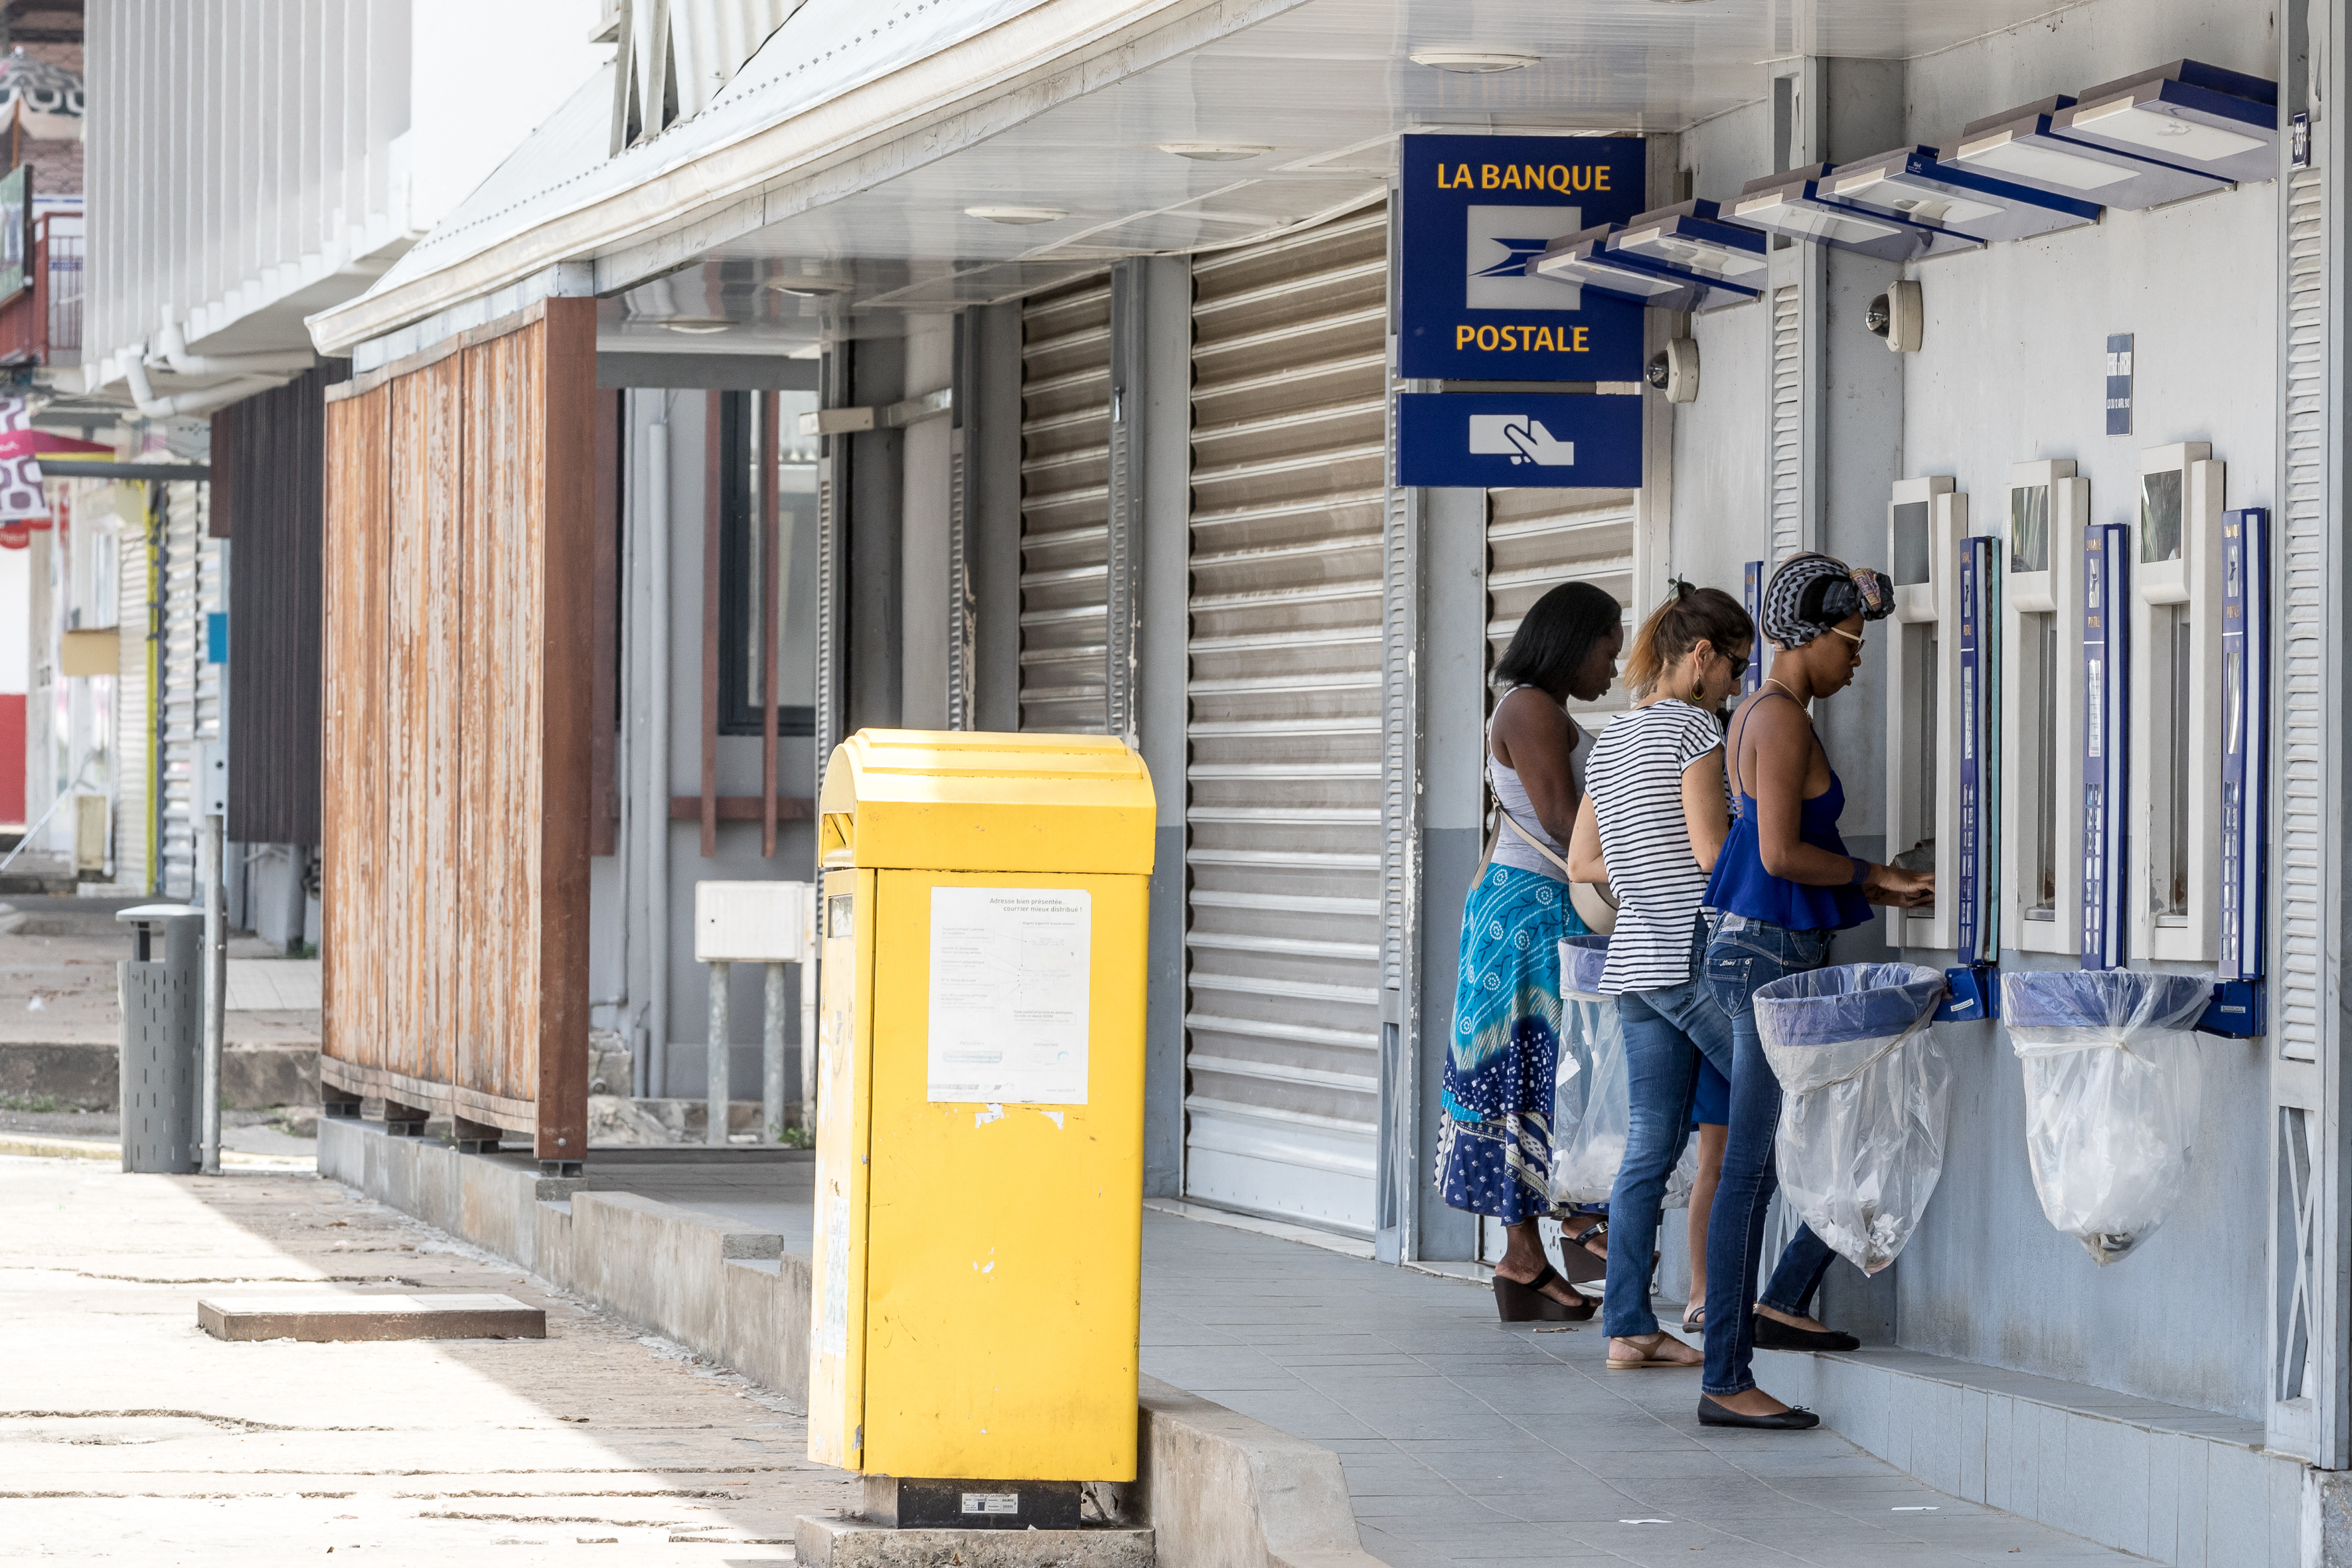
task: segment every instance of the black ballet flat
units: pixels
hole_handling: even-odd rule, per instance
[[[1794,1430],[1808,1429],[1819,1426],[1820,1418],[1817,1414],[1801,1407],[1791,1407],[1778,1414],[1767,1415],[1748,1415],[1731,1411],[1708,1396],[1701,1395],[1697,1407],[1697,1419],[1702,1426],[1775,1430]]]
[[[1547,1285],[1567,1283],[1548,1262],[1534,1280],[1523,1284],[1496,1273],[1492,1279],[1500,1321],[1506,1323],[1538,1321],[1581,1321],[1592,1318],[1598,1304],[1580,1295],[1581,1308],[1559,1301],[1544,1292]]]
[[[1757,1348],[1789,1351],[1822,1352],[1850,1352],[1859,1349],[1861,1342],[1854,1335],[1836,1331],[1810,1331],[1798,1328],[1758,1313],[1753,1317],[1753,1343]]]

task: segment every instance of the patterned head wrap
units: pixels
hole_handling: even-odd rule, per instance
[[[1767,640],[1784,649],[1802,647],[1831,629],[1837,622],[1858,615],[1867,622],[1885,618],[1894,608],[1893,584],[1885,575],[1870,568],[1854,569],[1826,554],[1804,553],[1791,557],[1775,572],[1763,593],[1759,626]]]

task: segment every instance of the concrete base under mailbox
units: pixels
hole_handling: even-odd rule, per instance
[[[798,1563],[815,1568],[932,1568],[939,1564],[956,1564],[962,1568],[1154,1568],[1154,1533],[1150,1528],[1104,1527],[1088,1529],[1000,1531],[945,1529],[895,1529],[858,1520],[803,1517],[796,1521],[794,1545]]]

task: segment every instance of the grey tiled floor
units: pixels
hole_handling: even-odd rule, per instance
[[[1732,1433],[1696,1426],[1696,1374],[1670,1371],[1608,1373],[1598,1322],[1552,1333],[1497,1324],[1489,1290],[1215,1224],[1145,1213],[1142,1371],[1339,1453],[1366,1550],[1395,1568],[1522,1563],[1937,1568],[1995,1563],[2019,1568],[2146,1561],[1934,1490],[1831,1433]],[[601,1184],[775,1228],[790,1250],[805,1251],[811,1239],[810,1164],[681,1161],[600,1171]]]
[[[1727,1432],[1696,1425],[1696,1374],[1665,1370],[1609,1373],[1598,1322],[1552,1333],[1497,1324],[1489,1290],[1210,1224],[1147,1212],[1142,1370],[1338,1453],[1346,1469],[1365,1549],[1395,1568],[1500,1563],[1956,1567],[1965,1564],[2056,1565],[2145,1561],[1934,1490],[1830,1433]]]

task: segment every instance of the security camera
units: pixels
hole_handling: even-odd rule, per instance
[[[1874,298],[1865,310],[1865,324],[1872,332],[1885,340],[1890,352],[1917,352],[1922,342],[1922,309],[1920,287],[1916,281],[1900,280],[1892,285],[1888,293]]]
[[[1651,387],[1664,391],[1669,403],[1685,404],[1695,402],[1698,395],[1700,368],[1698,351],[1695,339],[1675,338],[1647,363],[1644,377]]]

